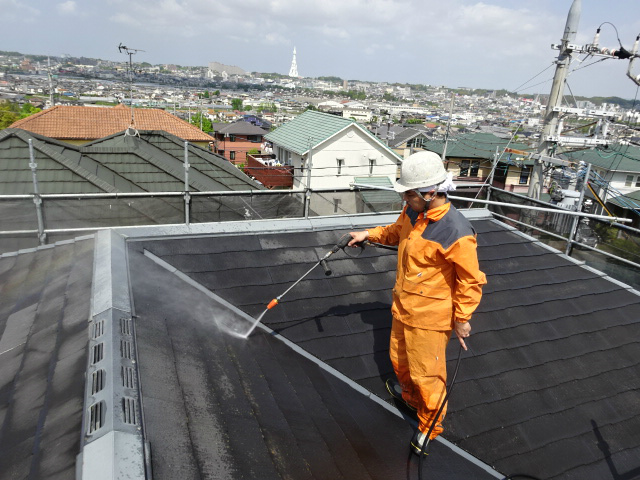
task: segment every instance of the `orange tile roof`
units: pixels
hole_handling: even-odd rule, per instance
[[[55,139],[66,140],[93,140],[105,137],[125,130],[131,125],[131,112],[130,108],[121,104],[115,107],[56,106],[12,123],[11,127],[18,128]],[[187,122],[163,110],[134,108],[135,127],[139,130],[164,130],[184,140],[195,142],[207,142],[212,141],[212,137]]]

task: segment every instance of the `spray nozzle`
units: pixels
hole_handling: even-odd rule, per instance
[[[329,268],[328,263],[325,259],[320,260],[320,264],[324,270],[324,272],[326,276],[330,276],[332,274],[332,270]]]

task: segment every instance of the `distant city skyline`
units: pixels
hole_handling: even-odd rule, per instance
[[[304,77],[335,76],[350,80],[379,81],[507,90],[525,94],[549,93],[557,51],[549,49],[552,43],[559,43],[572,0],[538,0],[526,3],[501,0],[451,0],[447,2],[432,0],[328,0],[313,3],[290,0],[242,0],[232,3],[215,0],[107,0],[103,2],[32,0],[0,0],[0,9],[3,13],[3,37],[0,50],[59,56],[65,54],[125,62],[128,57],[118,52],[119,43],[142,50],[133,57],[134,61],[155,64],[175,64],[206,67],[212,61],[238,66],[248,71],[289,73],[294,45],[297,52],[297,70]],[[638,87],[625,76],[628,61],[608,60],[590,65],[598,58],[572,65],[565,94],[579,96],[616,96],[628,99],[636,98]],[[582,13],[576,44],[590,44],[597,28],[606,21],[615,25],[623,46],[630,50],[640,30],[640,3],[636,0],[582,0]],[[600,40],[601,46],[618,47],[616,30],[610,24],[603,24]]]

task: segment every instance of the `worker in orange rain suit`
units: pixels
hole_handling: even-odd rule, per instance
[[[453,329],[462,347],[466,350],[465,338],[469,336],[472,327],[468,322],[480,301],[486,278],[479,268],[477,257],[475,231],[469,222],[449,202],[446,192],[456,189],[438,154],[422,151],[411,155],[403,162],[401,178],[395,183],[395,189],[402,193],[407,204],[394,224],[358,232],[351,232],[350,247],[367,240],[378,243],[398,246],[398,263],[392,303],[392,327],[390,343],[390,356],[398,382],[387,380],[387,388],[391,394],[418,414],[419,427],[411,441],[412,450],[419,455],[421,450],[427,454],[426,435],[443,400],[446,388],[446,368],[445,349]],[[430,441],[443,431],[442,421],[446,412],[445,407],[430,436]]]

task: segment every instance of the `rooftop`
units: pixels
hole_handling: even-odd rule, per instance
[[[395,252],[368,248],[357,258],[339,252],[330,258],[331,278],[316,270],[287,294],[246,341],[230,334],[227,328],[248,323],[350,230],[394,221],[395,214],[306,219],[230,222],[184,226],[131,228],[97,233],[94,248],[89,240],[0,256],[0,308],[1,356],[16,360],[0,362],[2,424],[0,471],[36,475],[51,465],[15,453],[15,437],[24,438],[24,451],[56,451],[56,466],[71,471],[72,458],[82,446],[85,478],[98,478],[97,465],[125,465],[140,453],[139,466],[148,460],[155,478],[416,478],[415,463],[407,465],[407,442],[415,425],[391,404],[383,382],[392,372],[388,356],[390,290],[395,274]],[[480,265],[489,280],[474,320],[469,352],[463,356],[445,427],[428,460],[429,478],[498,478],[519,472],[547,479],[634,478],[640,475],[640,406],[635,395],[640,385],[640,299],[638,292],[491,218],[486,210],[464,211],[478,232]],[[103,397],[106,417],[88,429],[86,418],[79,446],[80,409],[58,410],[63,405],[79,405],[79,389],[46,399],[29,394],[40,384],[48,392],[59,392],[58,374],[66,373],[82,386],[84,373],[55,366],[65,355],[56,353],[66,341],[62,338],[39,348],[37,329],[27,329],[20,320],[30,311],[47,313],[40,320],[72,325],[63,312],[75,312],[91,322],[78,330],[76,353],[84,348],[88,379],[104,368],[114,388],[92,393],[92,385],[85,386],[85,411]],[[103,394],[122,384],[119,363],[112,371],[85,353],[111,338],[115,351],[135,341],[134,358],[123,358],[124,366],[136,365],[137,380],[110,401]],[[145,418],[123,426],[122,434],[134,442],[148,442],[152,455],[130,447],[117,463],[105,462],[104,454],[113,453],[110,418],[124,405],[138,406]],[[76,435],[43,437],[37,429],[55,425],[52,411],[69,420],[64,426]],[[92,309],[89,313],[87,255],[94,252]],[[48,367],[49,375],[30,376],[28,366],[37,360]],[[32,423],[15,423],[18,409],[29,411]],[[451,368],[457,355],[456,341],[447,350]],[[134,332],[113,327],[129,318]],[[96,326],[113,334],[94,336]],[[136,425],[145,433],[142,441],[135,436]],[[15,288],[27,280],[32,290]]]
[[[55,106],[15,122],[11,127],[26,130],[41,135],[61,140],[79,140],[86,141],[98,139],[121,132],[132,125],[132,109],[121,104],[114,107]],[[133,115],[134,120],[133,125],[137,130],[164,130],[178,137],[191,142],[212,142],[212,137],[194,126],[163,110],[153,109],[133,108]]]

